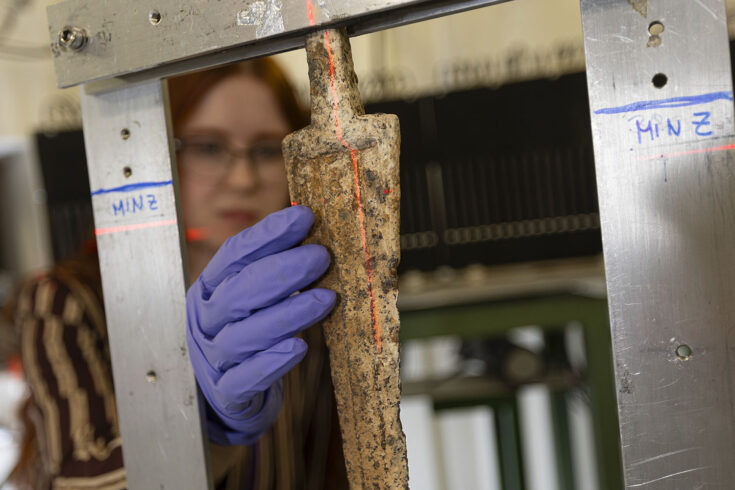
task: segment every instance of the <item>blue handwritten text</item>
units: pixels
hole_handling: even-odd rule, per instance
[[[135,214],[149,210],[150,211],[154,211],[158,209],[158,201],[155,194],[140,194],[136,196],[132,196],[112,202],[113,216],[124,216],[128,214]]]
[[[647,142],[651,142],[661,138],[668,138],[677,139],[683,136],[686,137],[687,127],[695,136],[704,137],[713,135],[711,117],[711,112],[708,111],[704,112],[697,112],[688,117],[680,118],[667,118],[665,122],[649,119],[639,118],[635,119],[635,132],[637,136],[638,144],[643,144]]]

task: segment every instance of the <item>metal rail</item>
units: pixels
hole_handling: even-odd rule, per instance
[[[626,488],[651,490],[729,488],[735,481],[735,412],[735,374],[732,352],[735,286],[735,180],[733,176],[733,98],[725,7],[723,0],[582,0],[585,46],[612,335]]]
[[[115,77],[135,81],[167,76],[243,59],[272,54],[302,47],[307,31],[328,26],[347,25],[351,35],[363,34],[493,4],[503,3],[510,0],[223,0],[216,2],[205,0],[193,0],[183,3],[179,0],[128,0],[124,2],[113,0],[68,0],[48,7],[49,26],[58,86],[64,87]],[[316,28],[309,23],[312,15]]]
[[[206,437],[201,426],[197,391],[185,341],[185,273],[176,201],[175,166],[171,165],[173,154],[167,121],[165,84],[155,80],[136,86],[98,95],[81,94],[84,132],[106,314],[120,427],[124,441],[123,456],[129,489],[166,489],[207,488],[209,478],[205,447]]]

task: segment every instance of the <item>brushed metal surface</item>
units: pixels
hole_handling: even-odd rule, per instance
[[[357,35],[459,12],[482,6],[506,2],[510,0],[220,0],[216,2],[207,0],[126,0],[67,0],[48,6],[49,31],[58,87],[65,87],[97,80],[134,74],[147,71],[141,78],[162,77],[233,61],[276,53],[302,47],[310,22],[307,6],[311,4],[316,26],[349,25],[351,35]],[[59,42],[60,32],[73,27],[83,29],[89,36],[84,48],[76,51],[62,49]]]
[[[134,87],[98,95],[81,94],[86,148],[114,378],[128,489],[164,489],[209,488],[208,466],[195,382],[185,342],[185,280],[169,138],[164,86],[157,80]]]
[[[735,327],[735,226],[735,179],[733,155],[733,103],[724,0],[581,0],[602,229],[610,310],[626,488],[651,490],[732,488],[735,483],[735,409]],[[691,356],[679,349],[688,345]]]

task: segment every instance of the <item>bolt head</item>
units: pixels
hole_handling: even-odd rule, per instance
[[[84,48],[88,41],[88,37],[85,30],[81,28],[73,26],[65,26],[60,31],[58,35],[58,45],[65,50],[78,51]]]

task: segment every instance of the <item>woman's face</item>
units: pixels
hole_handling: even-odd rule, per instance
[[[271,89],[257,77],[244,74],[235,74],[220,81],[206,94],[190,115],[177,130],[176,138],[181,142],[177,154],[178,158],[183,216],[187,228],[193,231],[200,243],[215,250],[229,237],[254,224],[272,212],[282,209],[288,202],[288,190],[285,169],[280,150],[281,139],[291,131]]]

